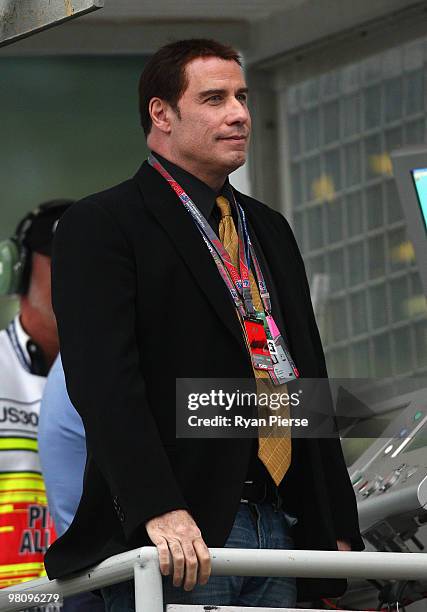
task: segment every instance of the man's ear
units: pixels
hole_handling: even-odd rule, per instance
[[[168,103],[161,99],[156,97],[155,97],[150,100],[149,105],[149,111],[152,121],[152,125],[164,133],[170,133],[171,130],[170,117],[172,110]]]

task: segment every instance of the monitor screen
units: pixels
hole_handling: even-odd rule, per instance
[[[407,226],[407,236],[414,249],[415,258],[418,264],[418,270],[425,294],[427,295],[427,267],[426,263],[427,245],[427,144],[422,144],[400,149],[391,153],[391,157],[393,161],[393,170],[400,199]]]
[[[413,179],[420,207],[425,230],[427,231],[427,168],[422,168],[420,169],[415,169],[411,170],[411,174]]]

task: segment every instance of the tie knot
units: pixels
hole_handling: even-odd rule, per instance
[[[218,196],[216,199],[216,203],[221,213],[221,218],[223,218],[226,216],[231,216],[231,208],[229,200],[223,196]]]

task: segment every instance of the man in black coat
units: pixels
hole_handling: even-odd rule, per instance
[[[335,550],[363,550],[353,492],[338,439],[295,439],[277,461],[281,467],[274,475],[256,439],[189,439],[176,437],[176,379],[249,379],[275,375],[268,353],[263,374],[246,321],[253,321],[267,338],[268,305],[260,274],[271,297],[271,312],[296,373],[305,378],[326,378],[324,357],[311,304],[303,262],[289,225],[281,214],[231,188],[227,176],[245,162],[251,126],[245,82],[238,55],[233,49],[213,41],[191,40],[173,43],[159,50],[147,64],[140,81],[140,117],[153,157],[128,181],[76,203],[57,227],[53,265],[53,296],[68,392],[85,425],[88,454],[81,504],[68,531],[52,545],[45,558],[49,577],[62,577],[126,550],[153,543],[157,546],[162,574],[173,574],[173,584],[164,584],[167,601],[276,607],[296,603],[293,579],[247,579],[210,578],[209,547],[235,546]],[[250,316],[239,311],[239,292],[244,286],[244,246],[239,249],[240,266],[234,262],[242,282],[232,294],[233,276],[224,263],[244,214],[248,228],[240,245],[252,242],[250,296],[243,304],[255,304],[254,282],[262,303]],[[299,582],[299,598],[338,595],[345,589],[345,580],[308,580]],[[133,610],[130,583],[104,589],[107,610]],[[247,541],[241,543],[236,534],[245,525]],[[189,210],[194,203],[199,221]],[[213,243],[220,256],[213,258]],[[253,269],[256,259],[262,272]]]

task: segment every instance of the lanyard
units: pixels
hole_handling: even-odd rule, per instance
[[[241,206],[237,202],[234,196],[234,191],[233,194],[233,198],[237,209],[239,213],[239,225],[242,224],[245,238],[244,250],[245,256],[245,261],[249,261],[249,256],[254,264],[255,277],[257,281],[260,295],[266,315],[271,315],[271,302],[270,297],[264,277],[248,232],[245,213]]]
[[[238,214],[239,270],[234,266],[228,253],[208,222],[191,199],[181,187],[151,153],[148,158],[148,163],[162,175],[175,192],[186,209],[190,213],[198,228],[210,252],[238,310],[242,317],[255,314],[250,288],[248,254],[254,263],[255,272],[261,298],[266,314],[271,314],[271,304],[265,281],[252,244],[250,240],[244,211],[236,201],[233,192],[233,197]]]

